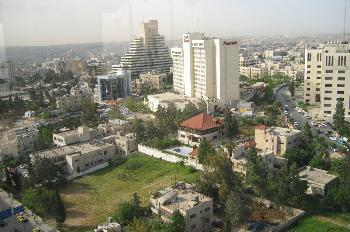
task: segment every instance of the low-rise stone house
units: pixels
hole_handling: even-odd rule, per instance
[[[223,136],[224,122],[223,120],[217,119],[212,116],[205,113],[201,113],[182,122],[178,131],[178,140],[185,144],[194,145],[199,145],[202,140],[205,139],[210,142],[215,144],[220,141]]]
[[[315,168],[309,166],[305,166],[299,173],[299,175],[304,181],[305,179],[308,183],[308,188],[307,193],[311,195],[317,195],[323,197],[325,197],[328,191],[329,190],[336,184],[338,177],[334,175],[329,174],[328,171]]]
[[[152,212],[158,215],[165,221],[169,221],[171,217],[176,211],[180,212],[184,216],[185,222],[185,228],[186,232],[207,232],[211,231],[211,226],[214,218],[213,215],[213,199],[206,196],[197,192],[194,186],[186,183],[177,183],[174,187],[170,187],[165,189],[158,192],[154,192],[150,198],[151,204],[151,208]]]

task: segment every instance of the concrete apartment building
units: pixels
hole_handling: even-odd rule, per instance
[[[92,95],[86,89],[76,88],[72,87],[70,91],[70,94],[59,97],[57,97],[56,102],[56,108],[61,112],[69,112],[80,111],[81,109],[82,104],[87,101],[92,101]]]
[[[192,145],[199,145],[202,140],[205,139],[212,143],[218,143],[223,136],[223,132],[224,124],[223,120],[217,119],[205,113],[201,113],[197,115],[182,122],[178,130],[178,140],[185,144]]]
[[[155,91],[159,92],[165,90],[167,78],[167,75],[164,73],[159,73],[152,71],[154,72],[150,72],[142,73],[140,74],[138,79],[132,81],[132,90],[133,94],[139,95],[153,91]]]
[[[204,33],[187,33],[183,35],[183,40],[182,57],[183,61],[181,64],[181,49],[177,48],[172,51],[177,51],[177,61],[173,66],[173,70],[183,71],[182,76],[179,71],[174,77],[174,90],[188,97],[195,97],[213,103],[215,108],[222,107],[225,105],[230,105],[239,100],[239,46],[237,41],[205,37]]]
[[[125,55],[121,57],[121,61],[117,68],[119,70],[128,70],[131,74],[132,79],[138,78],[139,74],[145,72],[149,71],[154,70],[162,72],[169,73],[172,65],[172,61],[170,55],[168,47],[165,44],[165,40],[164,36],[160,35],[158,31],[158,20],[150,20],[147,22],[141,22],[139,29],[139,33],[135,39],[131,43],[128,51]]]
[[[184,95],[185,93],[184,89],[183,70],[183,49],[181,48],[172,48],[171,51],[171,55],[173,62],[173,66],[172,70],[173,74],[173,87],[179,94]]]
[[[61,167],[71,175],[79,173],[87,170],[96,166],[107,162],[112,159],[115,155],[115,145],[111,144],[99,142],[91,144],[87,143],[75,145],[59,147],[43,151],[36,153],[30,155],[33,160],[36,157],[43,157],[51,159],[54,161],[55,165]]]
[[[283,156],[287,149],[293,148],[299,146],[301,142],[300,136],[302,131],[293,129],[277,127],[269,127],[261,125],[255,128],[255,136],[256,148],[264,152],[267,151],[272,151],[274,155],[279,156]]]
[[[97,137],[102,135],[102,131],[84,126],[81,126],[74,130],[68,130],[57,133],[53,133],[53,139],[54,145],[59,147],[64,146],[70,145],[78,143],[88,142],[91,141]]]
[[[34,151],[34,144],[37,138],[38,134],[38,130],[34,129],[36,130],[22,130],[17,132],[15,131],[11,131],[2,135],[0,139],[0,159],[1,161],[6,160],[10,158],[14,158],[16,159],[23,155],[28,154],[33,151]]]
[[[124,70],[118,70],[118,71],[111,73],[107,75],[96,76],[97,82],[95,89],[95,97],[97,101],[114,100],[123,99],[121,98],[126,98],[131,95],[132,90],[131,79],[130,71]]]
[[[315,168],[308,166],[306,166],[299,172],[299,176],[304,180],[308,181],[308,186],[307,193],[313,195],[317,195],[323,197],[325,197],[328,191],[329,190],[333,187],[334,187],[337,182],[338,177],[334,175],[329,174],[328,171],[323,170]]]
[[[213,200],[210,198],[195,191],[195,187],[189,184],[185,183],[178,183],[173,187],[167,188],[161,191],[153,193],[150,199],[151,203],[151,209],[154,214],[160,214],[161,218],[165,221],[169,221],[171,216],[178,210],[184,217],[185,221],[185,232],[207,232],[211,231],[211,225],[213,221]]]
[[[269,74],[268,68],[267,67],[255,66],[248,66],[250,67],[241,66],[240,69],[240,75],[242,75],[251,78],[259,78]]]
[[[69,130],[58,133],[53,133],[53,139],[55,146],[59,147],[96,141],[100,141],[112,144],[115,146],[116,152],[118,154],[128,155],[133,152],[137,150],[137,139],[135,133],[125,133],[123,127],[118,125],[104,124],[100,124],[97,129],[91,128],[85,126],[81,126],[74,130]]]
[[[320,108],[320,117],[328,121],[332,121],[333,114],[335,113],[336,103],[339,98],[343,99],[345,111],[345,116],[347,120],[350,120],[350,94],[348,90],[350,87],[350,44],[342,42],[344,43],[320,45],[320,47],[307,49],[305,53],[305,60],[304,93],[304,100],[308,103],[318,105]]]

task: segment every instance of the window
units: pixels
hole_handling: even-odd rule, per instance
[[[317,65],[317,68],[321,68],[321,65]]]
[[[324,104],[324,107],[331,107],[331,104]]]
[[[307,90],[310,90],[310,88],[307,88]]]
[[[325,87],[332,87],[332,84],[325,84]]]
[[[320,91],[320,88],[316,88],[316,91]]]
[[[192,214],[191,216],[190,214],[190,219],[192,219],[196,217],[196,214]]]
[[[317,79],[321,79],[321,77],[317,77]]]
[[[332,91],[330,90],[326,90],[325,93],[332,93]]]
[[[311,65],[307,65],[307,68],[311,68]]]
[[[332,77],[325,77],[325,80],[332,80]]]
[[[333,73],[333,70],[326,70],[325,73]]]
[[[310,73],[310,71],[307,71],[307,73]]]
[[[324,114],[331,114],[331,111],[324,111]]]
[[[345,85],[343,84],[337,84],[337,87],[345,87]]]
[[[338,73],[345,73],[345,71],[343,70],[338,70]]]
[[[307,77],[307,79],[310,79],[310,77]]]
[[[331,100],[331,97],[324,97],[324,100]]]
[[[344,91],[337,91],[337,94],[344,94]]]
[[[317,71],[317,74],[321,74],[321,71]]]
[[[306,96],[310,96],[310,94],[306,94]],[[267,141],[266,140],[266,142],[267,142]]]
[[[345,80],[345,77],[338,77],[338,80],[342,80],[341,81]]]

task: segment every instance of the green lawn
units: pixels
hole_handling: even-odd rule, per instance
[[[105,222],[109,216],[113,213],[119,203],[130,199],[133,192],[139,193],[143,204],[148,204],[151,192],[152,192],[171,185],[176,181],[181,181],[193,182],[199,177],[199,173],[192,168],[156,159],[137,152],[129,156],[128,162],[118,167],[108,167],[81,178],[77,179],[70,183],[60,190],[66,209],[67,218],[66,218],[64,231],[75,231],[74,227],[87,226],[94,226],[101,222]]]
[[[291,232],[305,232],[309,231],[311,232],[315,231],[320,232],[350,232],[350,214],[348,213],[332,213],[334,214],[318,215],[308,216],[302,219],[293,227],[288,230]]]

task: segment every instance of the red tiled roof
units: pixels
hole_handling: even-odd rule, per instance
[[[256,129],[265,130],[269,128],[268,126],[263,125],[259,125],[254,128]]]
[[[204,113],[201,113],[197,115],[182,122],[181,125],[183,127],[189,128],[197,130],[205,130],[213,128],[217,128],[223,125],[223,121],[215,118],[209,115]]]
[[[245,141],[244,144],[244,148],[248,149],[249,148],[256,146],[256,142],[253,140],[247,140],[249,141]]]

